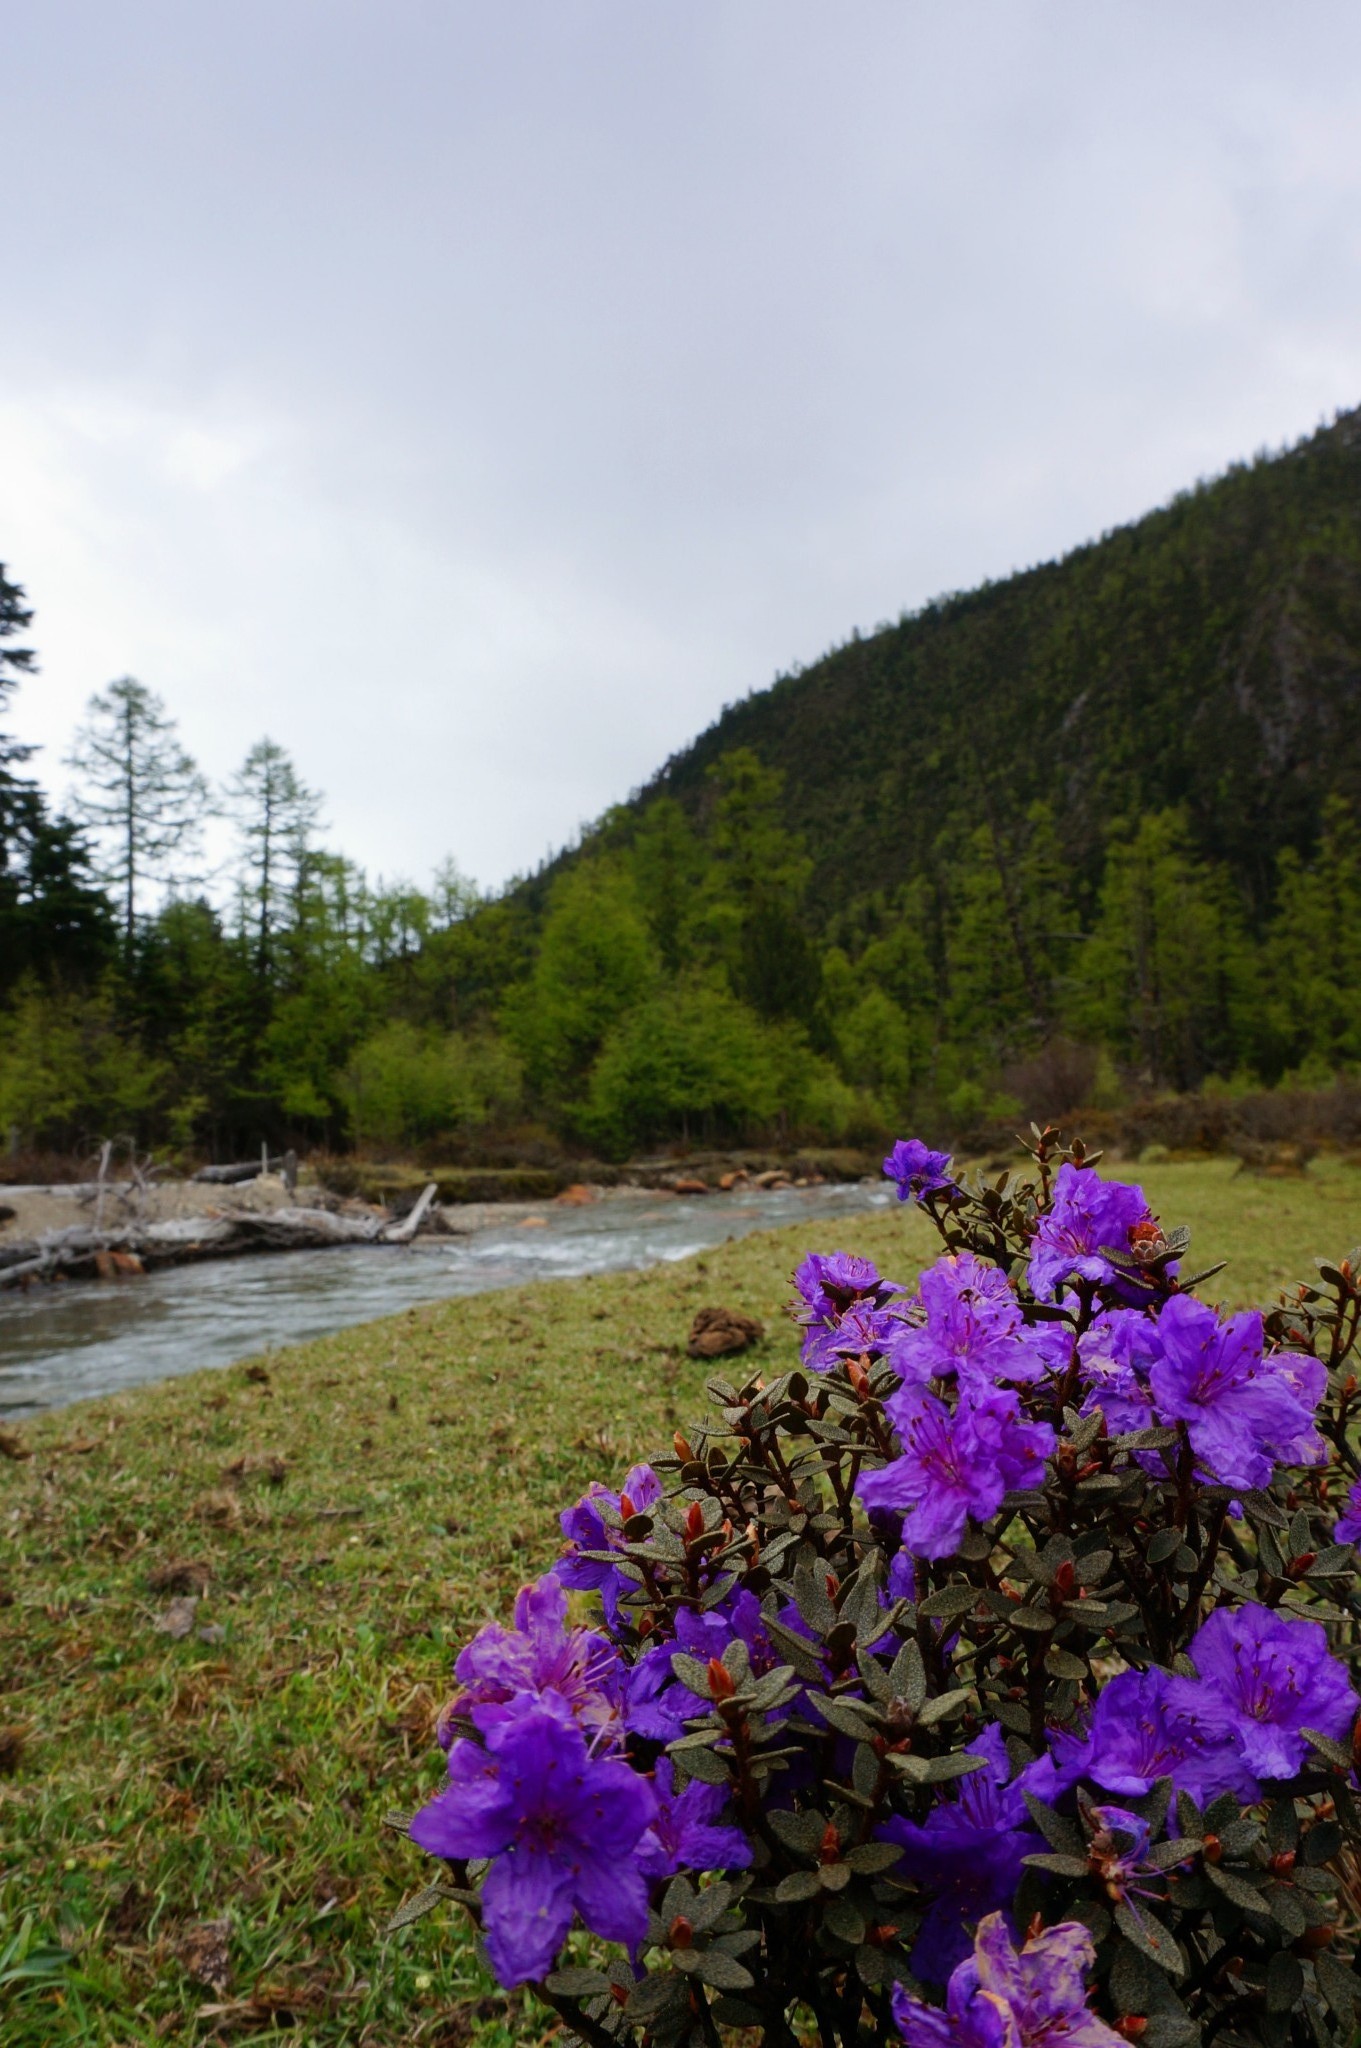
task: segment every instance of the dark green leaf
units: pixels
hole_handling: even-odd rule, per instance
[[[1271,1958],[1266,1975],[1266,2003],[1269,2011],[1280,2013],[1290,2012],[1304,1992],[1304,1974],[1299,1961],[1287,1951],[1279,1950]]]
[[[750,1970],[735,1957],[718,1948],[690,1951],[696,1960],[693,1972],[704,1983],[720,1991],[740,1991],[753,1988],[755,1980]]]
[[[1153,1960],[1168,1974],[1179,1978],[1184,1972],[1185,1964],[1177,1944],[1168,1930],[1145,1905],[1137,1914],[1126,1901],[1121,1901],[1115,1905],[1114,1917],[1121,1931],[1130,1942]]]
[[[918,1611],[923,1616],[929,1618],[953,1618],[966,1612],[975,1605],[979,1597],[978,1590],[972,1586],[951,1585],[937,1591],[920,1603]]]
[[[825,1923],[832,1933],[852,1946],[858,1946],[863,1942],[866,1929],[863,1915],[848,1897],[842,1895],[831,1898],[825,1910],[824,1917]]]

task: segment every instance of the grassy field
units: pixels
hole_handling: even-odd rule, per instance
[[[423,1858],[378,1824],[389,1807],[410,1807],[438,1787],[442,1761],[430,1742],[454,1647],[555,1554],[556,1512],[594,1477],[613,1477],[697,1409],[706,1369],[685,1357],[685,1333],[698,1306],[721,1301],[764,1317],[770,1368],[793,1358],[794,1334],[780,1314],[793,1264],[808,1248],[832,1248],[825,1225],[755,1237],[643,1275],[560,1283],[422,1309],[269,1358],[54,1413],[10,1438],[0,1483],[0,1950],[26,1914],[76,1952],[77,1978],[61,1990],[0,1991],[0,2035],[7,2048],[222,2040],[445,2047],[532,2035],[539,2022],[482,1975],[459,1919],[435,1915],[386,1942],[379,1931],[396,1903],[422,1880]],[[1324,1162],[1298,1182],[1234,1179],[1232,1163],[1150,1168],[1140,1176],[1166,1223],[1190,1222],[1197,1261],[1231,1260],[1205,1293],[1228,1302],[1259,1301],[1361,1239],[1361,1170]],[[918,1217],[897,1210],[850,1225],[843,1238],[900,1278],[912,1278],[934,1242]],[[156,1625],[201,1586],[191,1628],[177,1640]]]

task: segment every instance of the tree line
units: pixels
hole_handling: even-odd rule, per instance
[[[997,801],[970,822],[941,821],[920,872],[890,888],[865,875],[853,899],[832,905],[813,890],[814,851],[792,817],[784,777],[748,746],[730,747],[708,763],[698,796],[685,803],[664,789],[607,815],[556,869],[485,896],[448,863],[428,888],[376,881],[325,843],[321,801],[281,746],[262,737],[224,788],[212,791],[159,697],[127,677],[94,696],[68,755],[77,778],[69,812],[56,811],[30,774],[32,749],[0,731],[0,1130],[12,1149],[86,1149],[107,1135],[216,1156],[271,1143],[474,1149],[540,1138],[618,1157],[656,1144],[766,1138],[868,1142],[914,1118],[957,1127],[1013,1111],[1033,1062],[1064,1046],[1093,1104],[1148,1089],[1322,1081],[1361,1064],[1361,837],[1352,805],[1327,797],[1311,848],[1283,847],[1267,911],[1231,867],[1197,850],[1185,811],[1173,804],[1107,820],[1098,880],[1074,872],[1053,800]],[[37,666],[25,593],[0,568],[0,719]],[[213,810],[232,828],[226,873],[205,874],[202,825]]]

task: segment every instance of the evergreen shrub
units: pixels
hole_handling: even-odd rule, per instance
[[[520,1594],[511,1626],[489,1625],[461,1652],[442,1729],[448,1784],[403,1827],[443,1868],[393,1925],[455,1900],[479,1923],[487,1961],[504,1987],[528,1985],[594,2048],[716,2048],[719,2028],[758,2029],[762,2042],[1023,2048],[1351,2042],[1358,1994],[1357,1539],[1361,1534],[1356,1371],[1361,1288],[1355,1263],[1332,1265],[1270,1312],[1224,1315],[1200,1300],[1184,1231],[1165,1232],[1136,1186],[1101,1179],[1082,1146],[1044,1129],[1023,1174],[974,1179],[915,1139],[896,1145],[885,1171],[937,1226],[945,1248],[912,1292],[847,1253],[809,1256],[797,1270],[800,1369],[708,1383],[713,1410],[614,1492],[598,1485],[561,1516],[566,1546],[554,1571]]]

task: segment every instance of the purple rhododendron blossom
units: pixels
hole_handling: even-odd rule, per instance
[[[1361,1543],[1361,1480],[1357,1480],[1350,1489],[1347,1499],[1347,1506],[1339,1517],[1334,1530],[1334,1540],[1340,1543]]]
[[[738,1827],[717,1824],[729,1798],[726,1787],[691,1780],[679,1794],[674,1791],[673,1763],[664,1755],[657,1760],[653,1773],[658,1813],[639,1844],[635,1862],[649,1882],[671,1877],[682,1870],[704,1873],[748,1868],[752,1860],[752,1847],[745,1833]]]
[[[923,1324],[902,1329],[891,1351],[893,1366],[906,1379],[925,1380],[958,1376],[959,1381],[990,1385],[1006,1381],[1032,1381],[1045,1375],[1048,1363],[1042,1351],[1031,1343],[1020,1303],[1004,1272],[969,1253],[944,1255],[921,1275],[918,1300],[926,1316]]]
[[[487,1950],[499,1981],[507,1988],[544,1977],[553,1966],[576,1911],[589,1929],[607,1939],[638,1945],[647,1930],[647,1884],[634,1852],[658,1813],[653,1786],[624,1760],[592,1755],[579,1725],[559,1700],[520,1694],[511,1711],[486,1730],[486,1747],[461,1739],[449,1754],[449,1784],[411,1822],[410,1837],[434,1855],[452,1859],[491,1858],[481,1895]]]
[[[1001,1912],[993,1912],[979,1923],[973,1952],[950,1976],[945,2010],[929,2005],[895,1985],[891,2009],[906,2048],[1123,2048],[1123,2037],[1099,2019],[1086,2004],[1085,1974],[1094,1961],[1094,1946],[1088,1929],[1071,1921],[1042,1930],[1017,1950]]]
[[[1277,1462],[1287,1455],[1295,1462],[1315,1462],[1327,1456],[1313,1423],[1317,1378],[1263,1355],[1263,1319],[1259,1312],[1243,1312],[1221,1321],[1212,1309],[1185,1293],[1168,1300],[1156,1326],[1163,1355],[1152,1364],[1149,1376],[1160,1422],[1184,1422],[1198,1463],[1212,1482],[1251,1489],[1268,1485]]]
[[[933,1807],[924,1826],[895,1816],[877,1830],[875,1838],[902,1846],[904,1853],[896,1875],[920,1880],[936,1893],[920,1928],[911,1958],[913,1973],[926,1981],[943,1983],[970,1951],[969,1927],[986,1913],[1009,1904],[1023,1873],[1025,1855],[1044,1848],[1043,1839],[1030,1827],[1021,1787],[1013,1781],[1002,1728],[994,1723],[966,1747],[968,1754],[986,1759],[986,1768],[959,1779],[957,1796]]]
[[[992,1516],[1009,1490],[1039,1483],[1056,1439],[1050,1425],[1023,1421],[1015,1394],[986,1391],[962,1400],[954,1411],[921,1387],[907,1385],[889,1398],[885,1406],[903,1445],[902,1455],[882,1469],[860,1473],[855,1490],[867,1508],[904,1510],[902,1541],[911,1552],[933,1559],[955,1554],[970,1517],[982,1521]]]
[[[1199,1680],[1174,1679],[1172,1688],[1224,1741],[1236,1741],[1253,1773],[1263,1779],[1289,1778],[1299,1770],[1309,1751],[1301,1730],[1311,1728],[1340,1741],[1349,1736],[1360,1705],[1344,1667],[1331,1654],[1324,1628],[1315,1622],[1286,1616],[1261,1606],[1249,1605],[1233,1610],[1221,1607],[1208,1616],[1187,1649]]]
[[[867,1302],[854,1303],[832,1326],[809,1328],[803,1341],[801,1362],[808,1370],[827,1372],[848,1357],[877,1359],[893,1350],[903,1330],[902,1314],[899,1310],[878,1308]]]
[[[1098,1283],[1109,1283],[1124,1277],[1104,1254],[1105,1249],[1128,1250],[1133,1229],[1150,1221],[1149,1205],[1138,1185],[1103,1180],[1093,1169],[1063,1162],[1056,1177],[1052,1207],[1041,1217],[1032,1242],[1028,1273],[1029,1286],[1038,1299],[1049,1297],[1063,1281],[1079,1278]]]
[[[752,1592],[743,1589],[705,1614],[682,1608],[676,1618],[676,1637],[652,1644],[627,1673],[627,1703],[624,1719],[628,1732],[654,1741],[671,1742],[685,1732],[685,1722],[705,1712],[711,1703],[708,1696],[697,1695],[675,1675],[671,1659],[678,1649],[705,1664],[721,1656],[730,1643],[740,1639],[747,1647],[752,1672],[760,1676],[785,1660],[779,1657],[764,1624],[760,1603]]]
[[[916,1138],[898,1141],[883,1162],[883,1172],[896,1186],[899,1200],[921,1201],[928,1194],[955,1187],[956,1183],[950,1171],[952,1160],[949,1154],[932,1149]]]
[[[873,1261],[857,1255],[836,1251],[830,1254],[809,1253],[794,1272],[794,1284],[813,1318],[833,1319],[841,1315],[854,1303],[867,1300],[878,1306],[900,1291],[899,1284],[883,1279]]]
[[[1124,1671],[1109,1681],[1096,1700],[1085,1745],[1068,1750],[1065,1775],[1070,1783],[1082,1775],[1108,1791],[1130,1797],[1146,1794],[1164,1776],[1202,1805],[1225,1791],[1247,1800],[1257,1797],[1257,1784],[1236,1736],[1198,1699],[1188,1683],[1155,1666],[1144,1672]],[[1026,1773],[1026,1788],[1039,1792],[1041,1786]]]
[[[1079,1377],[1086,1391],[1080,1412],[1084,1417],[1100,1409],[1112,1436],[1153,1426],[1157,1421],[1148,1373],[1163,1353],[1157,1324],[1147,1315],[1131,1309],[1119,1308],[1104,1312],[1083,1335],[1078,1344]],[[1137,1455],[1148,1470],[1164,1471],[1160,1453],[1147,1452]]]
[[[624,1667],[615,1647],[595,1630],[568,1626],[566,1593],[558,1577],[551,1572],[519,1592],[514,1611],[514,1626],[510,1631],[495,1623],[486,1625],[459,1654],[454,1669],[461,1688],[440,1721],[439,1736],[446,1749],[452,1739],[450,1715],[477,1713],[480,1725],[489,1726],[520,1695],[556,1695],[594,1741],[613,1741],[621,1730],[624,1696]]]
[[[899,1285],[883,1278],[871,1260],[841,1252],[830,1254],[809,1254],[796,1269],[793,1281],[805,1305],[798,1319],[806,1326],[802,1346],[802,1364],[815,1371],[830,1370],[843,1356],[864,1354],[881,1355],[899,1327],[898,1321],[884,1319],[884,1304],[901,1291]]]
[[[615,1626],[619,1599],[634,1583],[612,1563],[580,1554],[617,1548],[622,1540],[619,1531],[606,1525],[598,1510],[603,1503],[622,1514],[625,1499],[634,1513],[645,1511],[661,1498],[663,1490],[660,1478],[647,1464],[631,1467],[619,1495],[594,1482],[580,1501],[560,1514],[560,1525],[571,1546],[553,1568],[563,1584],[573,1590],[593,1590],[599,1592],[608,1623]]]

